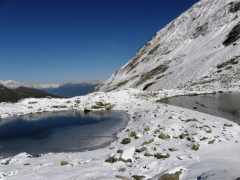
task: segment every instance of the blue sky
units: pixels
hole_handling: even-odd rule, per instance
[[[140,47],[144,45],[155,33],[177,17],[199,0],[92,0],[0,0],[0,80],[9,80],[9,79],[31,83],[55,83],[74,82],[86,80],[102,80],[106,79],[118,69],[130,60]]]

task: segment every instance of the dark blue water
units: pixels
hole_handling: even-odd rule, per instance
[[[211,94],[192,96],[180,96],[171,98],[161,101],[163,103],[182,107],[202,112],[216,116],[222,117],[237,123],[240,125],[240,93],[233,92],[231,93],[223,93]]]
[[[116,139],[116,135],[120,130],[124,128],[128,120],[127,114],[121,111],[97,111],[86,113],[74,110],[75,111],[48,112],[25,115],[20,117],[3,119],[0,123],[0,156],[6,157],[15,155],[21,152],[26,152],[32,155],[34,155],[51,152],[78,152],[86,150],[90,150],[103,147],[107,145],[112,141]]]

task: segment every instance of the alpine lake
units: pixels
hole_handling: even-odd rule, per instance
[[[122,111],[92,111],[87,113],[83,111],[71,110],[66,111],[44,112],[40,113],[28,114],[21,116],[10,118],[0,120],[0,156],[7,157],[15,155],[22,152],[25,152],[34,156],[41,154],[52,152],[52,153],[69,152],[78,152],[105,147],[117,138],[116,134],[124,128],[129,119],[128,115]]]
[[[71,110],[66,111],[44,112],[40,113],[28,114],[21,116],[8,118],[0,120],[0,156],[7,157],[23,152],[36,156],[46,153],[76,152],[80,152],[88,150],[92,150],[105,147],[113,141],[117,139],[116,135],[125,127],[129,119],[128,115],[123,111],[92,111],[87,113],[83,111]],[[179,96],[166,99],[160,102],[163,103],[181,107],[225,118],[240,125],[240,93],[234,92],[224,93],[208,94],[192,96]]]
[[[240,93],[238,92],[227,92],[229,93],[224,93],[208,94],[192,96],[180,96],[174,97],[160,101],[162,103],[168,104],[185,108],[194,110],[208,114],[224,118],[234,122],[240,125]]]

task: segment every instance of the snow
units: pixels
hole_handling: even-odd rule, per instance
[[[72,82],[60,84],[31,84],[24,82],[19,82],[12,80],[8,80],[4,81],[0,80],[0,84],[1,84],[7,87],[7,88],[14,89],[15,89],[21,86],[32,88],[41,89],[55,88],[59,88],[60,86],[69,85],[75,85],[79,84],[86,85],[96,85],[101,83],[103,81],[98,80],[88,81]]]
[[[125,160],[131,159],[133,162],[133,157],[135,150],[135,146],[129,146],[131,147],[127,147],[122,150],[123,151],[121,155],[121,157],[124,161]]]
[[[57,88],[61,85],[59,84],[31,84],[24,82],[18,82],[13,80],[9,80],[3,81],[0,80],[0,84],[1,84],[7,87],[7,88],[14,89],[15,89],[21,86],[32,88],[40,89],[49,88]]]
[[[104,105],[97,110],[106,110],[109,106],[115,110],[121,110],[129,113],[129,121],[125,128],[117,134],[117,140],[104,148],[91,151],[72,153],[49,153],[36,157],[32,157],[24,152],[13,157],[0,159],[0,179],[73,179],[85,180],[110,179],[133,179],[137,176],[141,176],[143,180],[150,179],[156,180],[167,173],[173,174],[180,171],[179,179],[184,180],[198,180],[202,179],[209,180],[215,179],[234,180],[240,176],[240,148],[239,141],[240,129],[239,125],[226,119],[182,108],[160,103],[159,100],[175,96],[196,94],[211,93],[218,91],[240,91],[239,71],[240,67],[240,56],[239,40],[236,41],[237,45],[224,47],[222,43],[230,31],[239,21],[240,11],[233,13],[229,13],[230,3],[234,0],[201,0],[191,8],[161,30],[144,46],[140,49],[130,62],[125,65],[99,86],[95,91],[111,91],[109,92],[97,92],[82,96],[66,99],[37,99],[31,98],[22,100],[16,103],[0,103],[0,119],[30,113],[49,111],[58,111],[70,109],[82,110],[87,109],[96,110],[96,105],[101,101]],[[238,63],[228,70],[223,68],[222,72],[218,72],[217,65],[232,59],[237,57]],[[170,66],[164,73],[150,74],[149,78],[144,80],[148,72],[161,65],[166,65]],[[196,29],[201,26],[205,26],[209,27],[196,35]],[[124,138],[130,138],[131,142],[127,144],[121,143]],[[141,91],[148,83],[154,83],[147,88],[148,91]],[[60,161],[67,161],[67,165],[62,166]],[[157,46],[156,51],[149,53]],[[137,84],[141,79],[145,82]]]
[[[228,34],[239,21],[240,11],[234,12],[230,12],[231,2],[240,2],[236,0],[201,0],[181,15],[175,20],[171,22],[164,28],[157,32],[155,36],[141,48],[133,57],[130,61],[118,70],[108,79],[97,88],[98,91],[118,90],[126,88],[136,88],[142,91],[147,84],[152,83],[146,90],[156,90],[160,88],[167,89],[172,89],[203,90],[234,88],[240,89],[240,57],[236,59],[239,61],[229,69],[224,68],[218,69],[217,65],[240,56],[239,39],[235,42],[236,44],[225,47],[223,44]],[[148,72],[162,65],[170,67],[166,71],[153,73],[151,76]]]
[[[239,143],[240,127],[235,123],[222,118],[182,108],[159,103],[158,100],[173,96],[196,93],[212,93],[212,91],[201,92],[197,91],[171,90],[161,90],[145,92],[134,89],[126,89],[119,91],[106,93],[102,92],[92,93],[85,96],[80,96],[68,99],[49,99],[45,98],[39,99],[29,98],[13,104],[9,103],[0,103],[0,116],[3,118],[29,113],[48,111],[58,111],[70,109],[84,110],[84,108],[90,109],[98,102],[109,103],[114,106],[113,110],[121,110],[126,111],[129,115],[129,121],[125,128],[117,134],[117,140],[113,142],[104,148],[95,150],[75,153],[48,153],[38,157],[32,157],[24,152],[12,157],[0,159],[0,177],[3,179],[109,179],[119,179],[119,177],[124,177],[132,180],[135,175],[146,177],[142,179],[157,179],[167,173],[174,173],[181,170],[180,179],[234,179],[240,176],[239,172],[240,166],[240,147]],[[131,138],[131,143],[127,144],[122,143],[123,138]],[[113,156],[117,161],[112,163],[104,161]],[[199,150],[191,150],[195,144],[200,145]],[[159,138],[161,133],[170,137],[166,139]],[[64,166],[61,166],[61,160],[70,163]],[[130,137],[131,132],[136,132],[137,137]],[[64,105],[64,108],[52,108],[57,105]],[[157,155],[163,156],[163,158],[158,159]],[[183,133],[187,136],[181,139]],[[144,146],[145,150],[139,151]],[[208,142],[215,140],[212,144]],[[105,110],[104,106],[103,108],[98,110]],[[28,102],[37,102],[32,104]]]

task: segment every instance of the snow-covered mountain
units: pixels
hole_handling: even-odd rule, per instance
[[[57,88],[61,85],[59,84],[31,84],[24,82],[19,82],[12,80],[8,80],[4,81],[0,81],[0,85],[1,84],[5,86],[10,89],[15,89],[21,86],[32,88],[38,89],[53,88]]]
[[[41,90],[43,90],[51,94],[67,98],[76,96],[85,95],[89,93],[103,81],[91,81],[89,82],[85,81],[83,82],[73,83],[69,83],[61,84],[59,87],[55,88],[45,88]]]
[[[140,90],[153,90],[161,88],[167,89],[171,89],[175,88],[191,90],[224,89],[231,88],[240,88],[240,23],[240,0],[201,0],[184,13],[180,15],[177,19],[169,23],[166,27],[159,31],[133,56],[131,60],[117,71],[108,79],[96,88],[95,91],[110,91],[127,88],[136,88]]]
[[[83,85],[92,85],[99,84],[103,81],[97,80],[89,81],[75,82],[71,82],[60,84],[32,84],[24,82],[18,82],[13,80],[9,80],[3,81],[0,80],[0,84],[1,84],[7,87],[7,88],[14,89],[15,89],[21,86],[33,88],[38,89],[56,88],[57,88],[61,87],[59,86],[76,85],[80,84]]]
[[[21,86],[31,88],[38,89],[57,96],[65,97],[67,98],[76,96],[85,95],[91,92],[95,87],[99,85],[102,81],[98,80],[88,81],[76,82],[72,82],[60,84],[31,84],[24,82],[19,82],[11,80],[8,80],[4,81],[0,81],[0,84],[10,89],[16,89]]]

